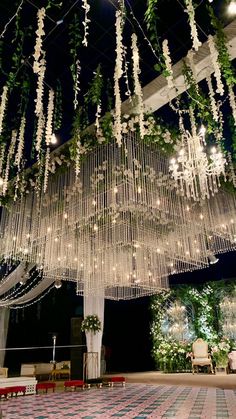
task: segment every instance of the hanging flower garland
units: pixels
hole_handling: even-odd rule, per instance
[[[37,96],[35,100],[36,105],[35,106],[35,113],[38,118],[43,108],[43,104],[44,86],[44,79],[46,68],[46,61],[44,56],[40,61],[40,70],[38,74],[37,85],[37,87],[36,92]]]
[[[5,157],[6,144],[2,144],[0,148],[0,175],[2,174],[3,170],[4,163]]]
[[[21,122],[19,132],[18,143],[17,152],[15,158],[15,164],[17,167],[19,172],[23,155],[24,145],[24,137],[25,133],[26,119],[24,114],[21,119]]]
[[[3,124],[4,116],[6,108],[8,97],[8,87],[4,85],[2,95],[1,94],[0,108],[0,135],[1,135],[3,128]]]
[[[232,115],[234,120],[234,124],[236,127],[236,104],[234,92],[232,86],[230,86],[232,85],[228,86],[229,94],[229,98],[230,106],[232,111]]]
[[[42,109],[39,115],[37,123],[37,127],[35,143],[36,143],[35,148],[37,152],[37,160],[39,161],[40,158],[41,146],[44,133],[45,125],[45,119]]]
[[[80,89],[80,82],[79,75],[80,77],[81,68],[79,59],[77,59],[76,64],[76,75],[74,83],[74,99],[73,103],[74,105],[74,109],[75,111],[77,107],[79,102],[78,101],[78,96]]]
[[[118,146],[121,146],[122,142],[121,125],[121,97],[120,93],[119,80],[121,79],[123,72],[123,49],[122,40],[123,22],[124,14],[123,9],[116,11],[116,21],[115,25],[116,31],[116,59],[114,77],[114,93],[115,99],[114,122],[114,136],[116,139]]]
[[[191,32],[191,36],[193,43],[193,49],[198,52],[198,48],[202,45],[198,38],[198,33],[195,18],[195,12],[192,0],[184,0],[185,2],[186,7],[186,11],[189,17],[189,21]]]
[[[46,12],[45,8],[40,8],[42,9],[39,9],[37,14],[38,26],[36,33],[36,39],[33,57],[34,57],[33,70],[34,74],[39,74],[40,72],[41,62],[41,58],[43,54],[42,47],[43,40],[42,39],[45,34],[44,27],[44,21],[46,13]]]
[[[76,145],[76,149],[75,164],[75,169],[76,179],[77,181],[80,171],[80,155],[81,155],[80,151],[81,147],[81,143],[80,134],[78,133]]]
[[[211,79],[211,75],[207,77],[206,78],[207,84],[208,86],[209,94],[211,105],[211,107],[213,118],[217,123],[219,118],[218,111],[218,110],[214,95],[214,92]]]
[[[164,60],[165,61],[166,71],[165,70],[164,75],[166,74],[167,83],[169,88],[170,89],[174,88],[174,82],[173,75],[172,64],[170,56],[170,53],[167,39],[165,39],[162,44],[162,48]]]
[[[15,130],[13,130],[10,144],[8,153],[6,166],[4,180],[2,194],[3,192],[3,196],[5,196],[7,191],[8,186],[9,174],[10,170],[10,166],[11,160],[14,154],[15,147],[17,138],[17,131]]]
[[[51,143],[53,122],[54,101],[54,92],[51,88],[49,91],[48,106],[47,118],[46,125],[45,134],[46,146],[47,146],[45,159],[44,178],[43,190],[45,194],[47,189],[49,172],[50,160],[50,147],[49,147]]]
[[[49,169],[50,161],[50,148],[48,147],[47,146],[45,159],[44,176],[44,180],[43,189],[44,193],[46,192],[48,184]]]
[[[83,22],[84,30],[84,37],[82,41],[82,44],[87,47],[88,43],[87,38],[89,33],[88,31],[90,20],[88,17],[88,14],[90,9],[90,5],[89,5],[87,0],[82,0],[82,7],[85,11],[85,17]]]
[[[46,144],[48,147],[51,143],[51,140],[53,132],[53,122],[54,104],[54,92],[51,88],[49,91],[48,106],[47,118],[46,127],[46,137],[45,135],[46,140]]]
[[[224,93],[224,87],[221,76],[221,71],[220,66],[218,60],[219,54],[217,49],[215,45],[214,37],[210,35],[208,38],[208,44],[210,51],[211,58],[211,62],[213,66],[214,70],[214,76],[216,80],[217,86],[217,93],[218,93],[222,96]]]
[[[140,136],[143,140],[144,134],[145,136],[144,119],[144,112],[143,95],[141,85],[139,79],[140,70],[139,61],[139,53],[137,43],[137,37],[135,33],[133,33],[131,38],[132,42],[132,50],[133,68],[134,88],[134,92],[136,97],[137,103],[137,111],[139,119],[140,135]]]

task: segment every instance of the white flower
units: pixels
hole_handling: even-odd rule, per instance
[[[139,53],[137,43],[137,37],[135,33],[133,33],[131,38],[132,40],[132,50],[133,68],[134,90],[137,102],[137,107],[138,119],[140,131],[140,137],[143,138],[145,134],[144,123],[144,109],[143,98],[143,94],[141,86],[139,79],[140,70],[139,61]]]
[[[48,108],[47,116],[46,129],[46,145],[48,146],[50,145],[53,131],[52,130],[53,117],[54,107],[54,92],[51,88],[49,91]]]
[[[210,50],[211,58],[211,62],[214,69],[214,75],[216,80],[217,86],[217,93],[218,93],[222,96],[224,93],[224,86],[221,77],[221,71],[220,66],[218,60],[218,51],[215,45],[214,37],[210,35],[208,38],[208,45]]]
[[[174,83],[172,66],[168,44],[168,40],[166,39],[165,39],[162,44],[163,55],[165,62],[166,69],[168,73],[168,76],[166,76],[167,82],[169,89],[171,89],[174,87]]]
[[[2,95],[1,94],[0,110],[0,134],[1,136],[3,126],[3,122],[6,106],[8,98],[8,87],[4,85]]]
[[[197,25],[196,27],[195,16],[195,11],[193,5],[192,0],[185,0],[185,2],[187,10],[186,10],[188,14],[189,18],[189,22],[191,31],[191,36],[193,43],[193,47],[195,51],[198,51],[198,49],[201,45],[201,43],[198,38]]]
[[[82,7],[85,11],[85,17],[83,22],[84,30],[84,37],[82,41],[82,44],[87,47],[88,43],[87,41],[88,33],[88,25],[90,21],[89,17],[88,19],[88,14],[90,9],[90,5],[89,5],[87,0],[82,0]]]

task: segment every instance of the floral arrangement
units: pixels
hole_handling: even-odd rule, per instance
[[[228,353],[230,352],[231,348],[231,341],[227,337],[223,337],[220,341],[212,346],[211,351],[212,356],[215,363],[217,367],[226,367],[228,363]]]
[[[95,333],[101,330],[101,322],[98,317],[97,315],[87,315],[82,322],[81,329],[81,330],[85,332],[90,332],[88,331]]]
[[[187,371],[191,369],[191,363],[189,358],[187,355],[191,349],[191,344],[186,341],[178,341],[166,339],[160,343],[158,348],[154,352],[154,358],[156,362],[159,369],[165,372],[170,372]]]

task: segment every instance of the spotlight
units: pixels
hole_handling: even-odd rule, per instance
[[[60,287],[61,289],[62,283],[60,279],[59,279],[55,281],[55,288],[59,289]]]
[[[214,264],[218,262],[220,260],[217,258],[216,257],[213,253],[210,253],[208,256],[209,262],[210,264]]]
[[[228,6],[228,14],[232,16],[236,14],[236,1],[231,1]]]

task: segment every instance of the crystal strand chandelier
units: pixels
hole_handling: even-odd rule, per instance
[[[195,201],[203,200],[217,193],[220,186],[220,177],[223,176],[225,180],[225,168],[226,160],[222,152],[215,146],[211,148],[209,157],[205,150],[206,143],[205,140],[205,133],[206,129],[202,126],[198,134],[195,129],[191,135],[189,131],[184,131],[179,146],[179,150],[178,157],[171,159],[169,168],[171,175],[175,181],[175,184],[181,195],[186,197]]]

